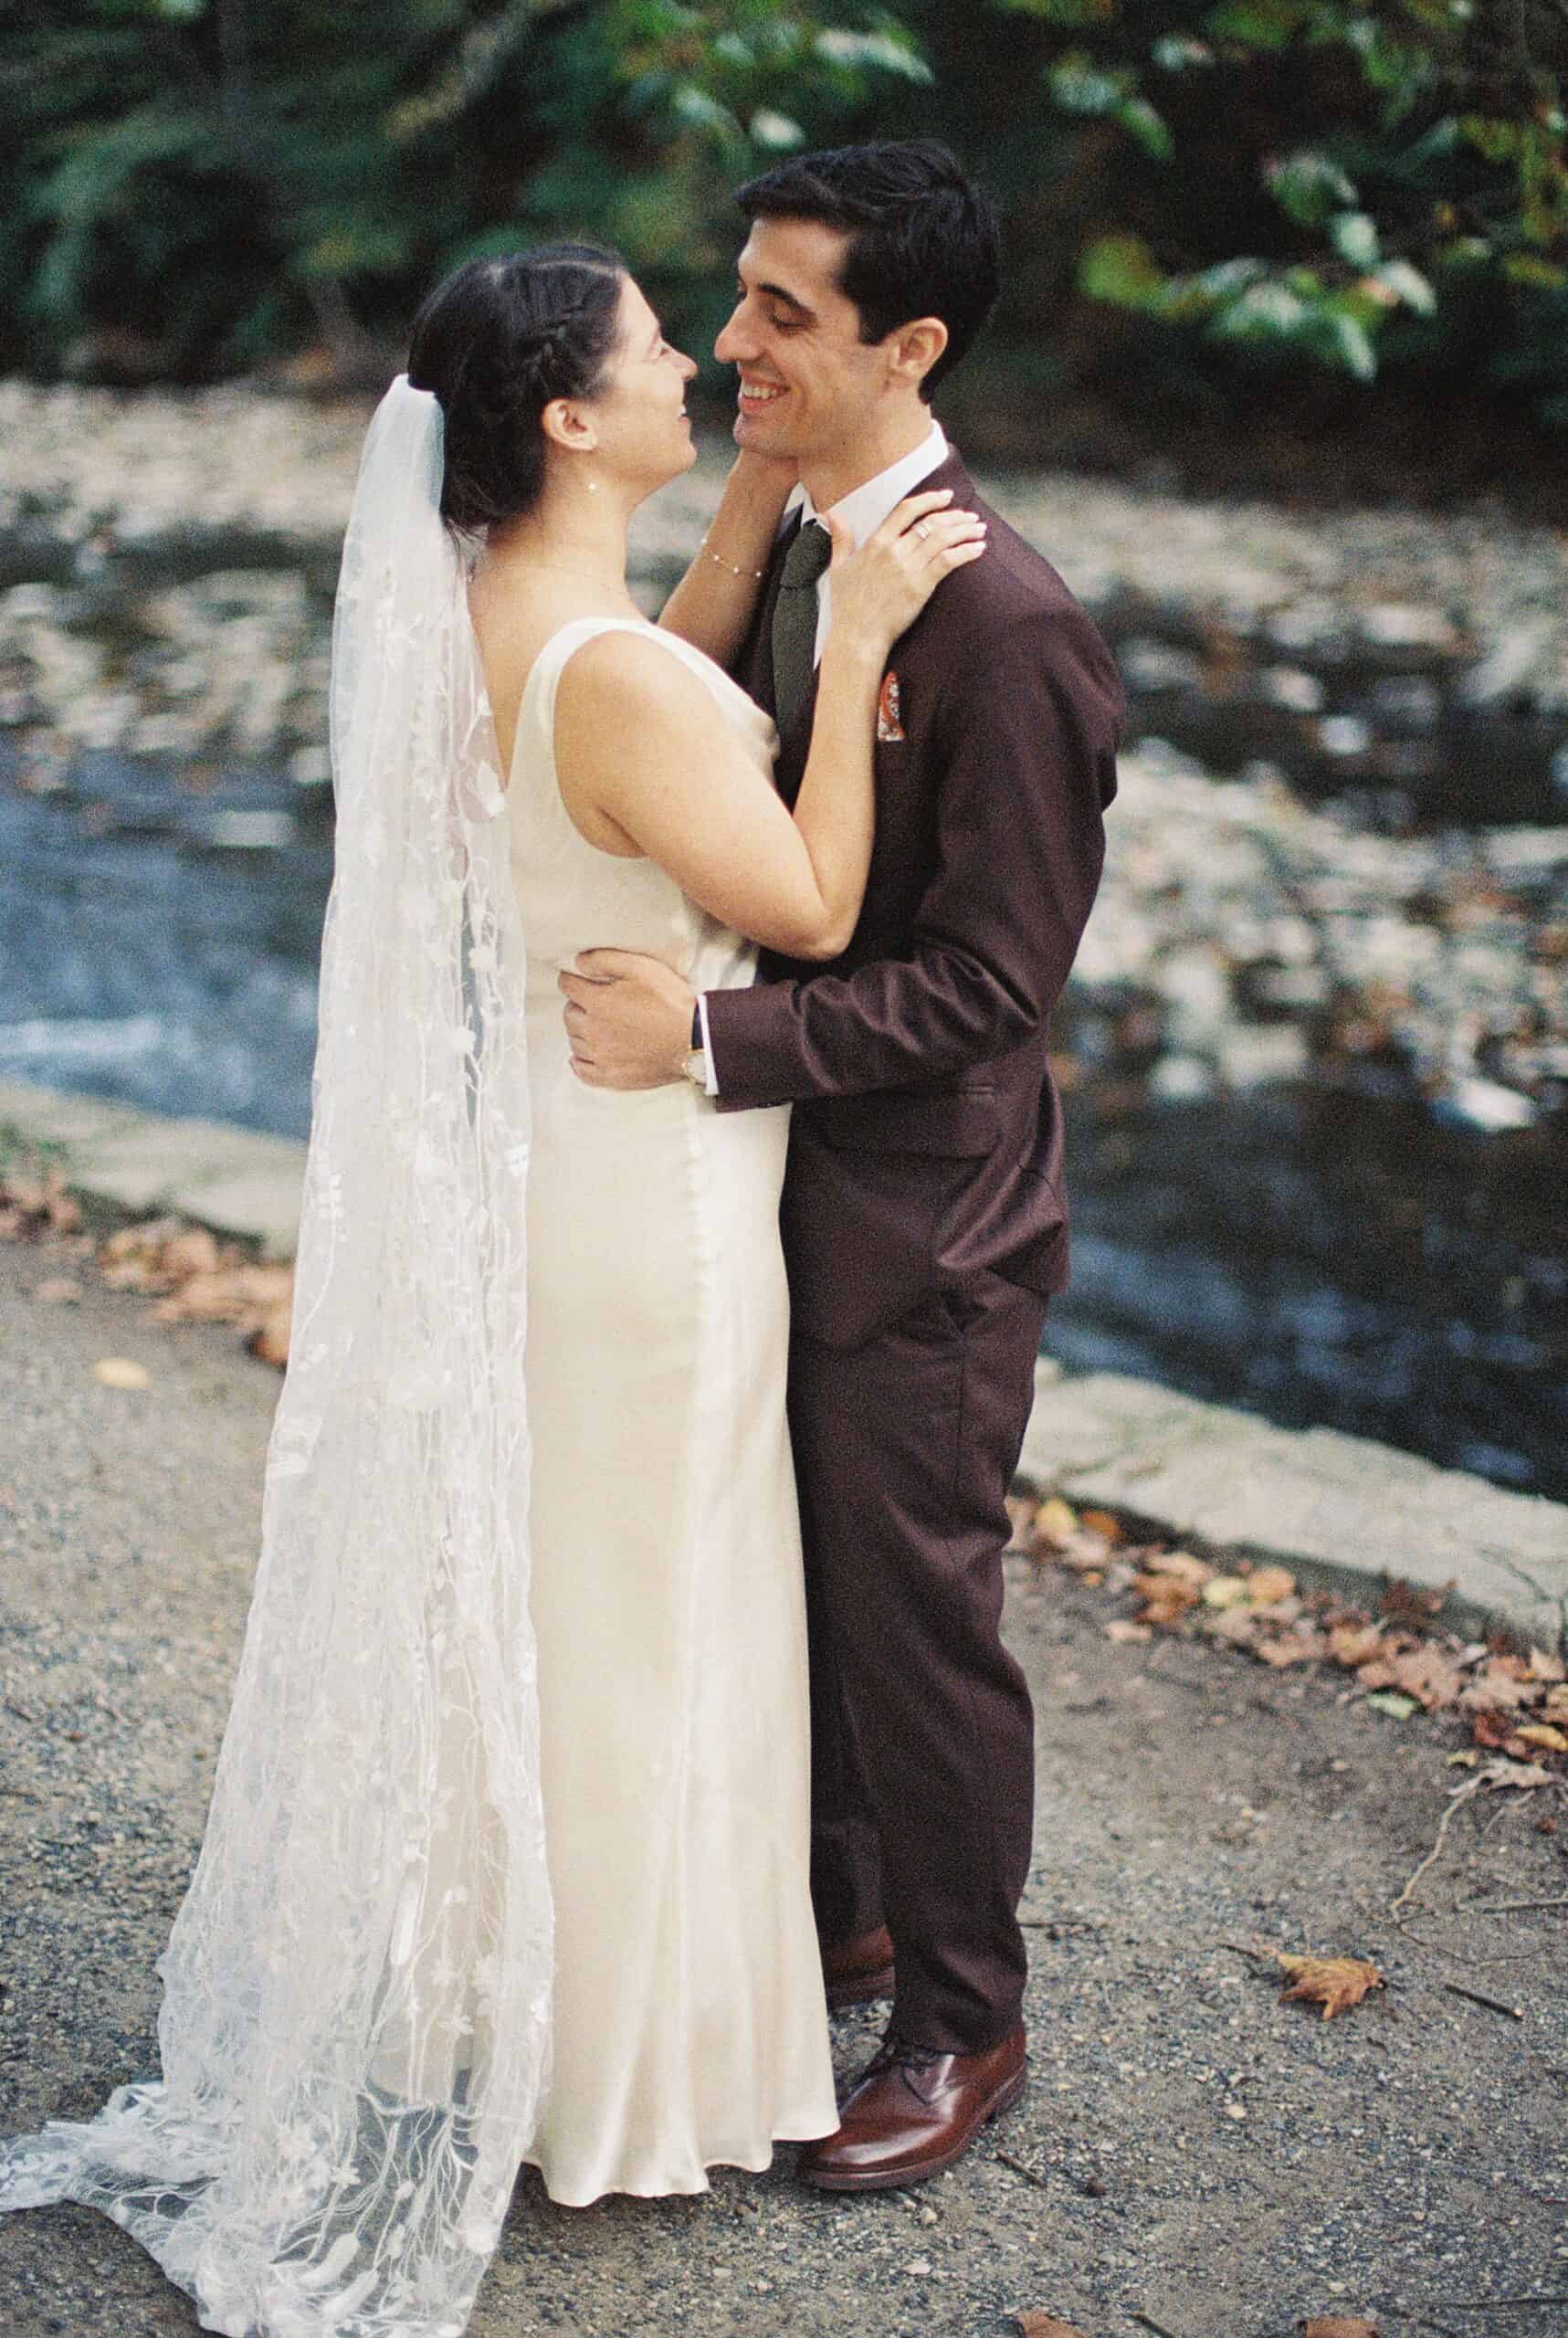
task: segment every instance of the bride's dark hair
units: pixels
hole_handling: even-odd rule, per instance
[[[454,528],[470,532],[507,523],[532,508],[544,485],[545,441],[539,426],[543,407],[556,398],[590,396],[600,384],[615,346],[624,264],[612,250],[575,240],[492,259],[475,259],[458,268],[426,298],[414,322],[407,371],[412,386],[434,393],[443,410],[446,450],[440,515]]]

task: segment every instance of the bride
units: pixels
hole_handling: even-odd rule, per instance
[[[460,2338],[525,2158],[558,2201],[700,2190],[710,2164],[766,2165],[774,2139],[822,2134],[837,2123],[807,1870],[805,1642],[798,1522],[784,1417],[787,1303],[776,1224],[786,1112],[719,1113],[700,1079],[626,1095],[574,1075],[555,982],[582,946],[607,939],[665,956],[702,990],[748,983],[757,944],[831,957],[855,922],[870,858],[875,708],[889,650],[945,575],[983,549],[973,518],[917,494],[858,553],[832,521],[832,606],[809,762],[793,817],[771,786],[773,727],[722,671],[742,639],[791,480],[742,456],[704,545],[657,627],[641,618],[624,581],[628,515],[695,459],[682,395],[692,372],[614,256],[574,244],[459,269],[421,311],[409,363],[372,421],[347,534],[334,627],[331,714],[338,825],[290,1364],[268,1456],[257,1585],[199,1864],[162,1960],[161,2078],[121,2086],[97,2118],[0,2145],[0,2209],[79,2200],[111,2215],[231,2338]]]

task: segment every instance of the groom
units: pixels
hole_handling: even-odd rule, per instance
[[[812,1665],[813,1890],[830,2004],[893,1994],[888,2039],[843,2106],[838,2132],[805,2150],[803,2174],[824,2189],[901,2187],[942,2172],[1023,2089],[1025,1947],[1016,1915],[1033,1845],[1033,1721],[1026,1682],[1000,1640],[1006,1492],[1023,1439],[1047,1298],[1067,1278],[1060,1108],[1047,1058],[1047,1020],[1070,967],[1100,873],[1123,695],[1107,647],[1053,569],[982,502],[931,415],[929,397],[984,323],[997,294],[998,238],[992,206],[943,147],[915,141],[794,157],[739,191],[750,232],[739,262],[740,297],[715,353],[739,368],[738,445],[798,465],[803,491],[782,529],[735,677],[779,721],[778,785],[793,803],[809,745],[816,659],[828,620],[825,510],[833,506],[860,542],[915,490],[944,487],[990,521],[987,555],[949,577],[894,649],[877,721],[877,840],[862,915],[847,951],[828,968],[764,957],[755,987],[693,995],[657,961],[590,952],[562,985],[580,1008],[572,1040],[595,1084],[633,1089],[698,1077],[725,1111],[795,1102],[782,1217],[793,1310],[789,1411],[803,1508]],[[906,363],[914,322],[933,362],[916,384]]]

